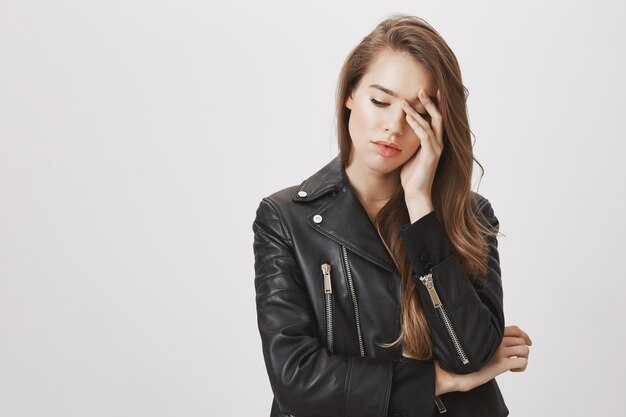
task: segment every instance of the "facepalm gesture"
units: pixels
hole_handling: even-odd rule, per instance
[[[400,176],[406,199],[419,198],[431,199],[431,191],[437,166],[443,150],[443,118],[435,104],[428,96],[424,88],[418,92],[419,99],[425,107],[431,119],[430,123],[415,110],[406,100],[402,100],[402,107],[406,114],[406,120],[420,140],[420,145],[415,153],[402,167]],[[441,104],[441,92],[437,89],[437,101]]]

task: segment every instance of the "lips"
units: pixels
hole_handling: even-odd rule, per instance
[[[388,158],[398,156],[401,152],[401,150],[396,147],[390,146],[386,146],[383,141],[375,141],[377,142],[372,142],[372,145],[375,149],[378,154],[384,157]]]
[[[382,140],[376,140],[378,141],[373,141],[374,143],[382,145],[393,148],[397,150],[401,150],[397,144],[390,142]]]

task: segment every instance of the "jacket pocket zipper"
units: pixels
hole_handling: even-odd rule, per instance
[[[325,263],[321,265],[324,281],[325,304],[326,316],[327,338],[328,350],[333,354],[333,340],[332,299],[332,288],[330,270],[331,272],[331,264]]]
[[[459,340],[452,326],[452,324],[435,288],[432,273],[431,272],[419,278],[420,280],[427,289],[433,304],[433,305],[440,315],[451,340],[457,352],[459,357],[464,365],[469,363],[469,360],[461,345]]]
[[[360,354],[363,358],[365,355],[364,346],[361,328],[360,321],[360,317],[356,295],[350,267],[348,257],[346,246],[341,245],[342,251],[344,264],[347,275],[350,292],[354,307],[356,327],[358,339]]]

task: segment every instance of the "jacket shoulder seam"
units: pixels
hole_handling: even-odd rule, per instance
[[[301,296],[301,292],[299,291],[289,289],[287,290],[277,290],[264,295],[260,300],[259,298],[259,304],[261,304],[266,300],[272,297],[277,296],[283,296],[290,295],[295,294],[293,295]]]
[[[278,204],[273,200],[269,197],[265,197],[264,199],[273,209],[277,215],[280,221],[281,227],[291,246],[293,246],[293,238],[291,233],[289,229],[286,225],[283,214]]]

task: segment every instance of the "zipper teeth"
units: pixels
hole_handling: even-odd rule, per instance
[[[452,324],[440,299],[436,290],[431,272],[419,278],[428,291],[434,306],[441,316],[447,331],[456,350],[463,364],[469,363],[469,361],[452,326]]]
[[[461,346],[457,336],[447,315],[446,311],[443,306],[438,307],[440,311],[446,327],[452,339],[454,345],[460,357],[463,364],[470,363],[466,355]]]
[[[323,263],[322,266],[324,281],[325,303],[326,309],[327,335],[327,342],[330,353],[333,353],[333,332],[332,309],[332,293],[331,278],[330,274],[331,268],[329,263]]]
[[[348,282],[355,311],[355,318],[358,337],[360,353],[361,356],[365,356],[364,347],[361,329],[359,312],[358,305],[353,282],[352,277],[351,271],[348,260],[348,256],[346,248],[342,245],[343,258],[345,266],[347,272]]]
[[[331,298],[332,294],[330,293],[325,293],[326,301],[326,305],[327,327],[327,334],[328,348],[331,353],[333,353],[333,335],[332,312],[332,302]]]

